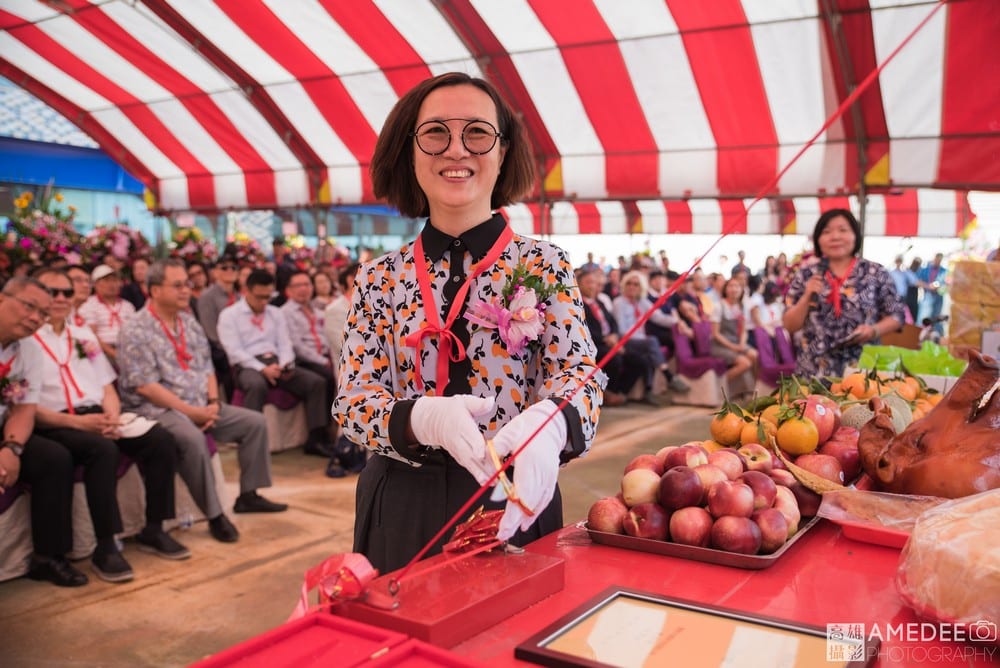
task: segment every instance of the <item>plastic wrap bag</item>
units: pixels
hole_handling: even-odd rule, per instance
[[[861,369],[876,368],[881,371],[899,372],[905,370],[912,374],[938,376],[960,376],[966,367],[968,362],[953,357],[947,347],[928,341],[924,341],[918,351],[893,346],[865,345],[857,365]]]
[[[945,502],[927,511],[919,518],[903,551],[897,575],[897,587],[904,601],[920,615],[931,619],[967,625],[971,639],[996,641],[996,629],[1000,622],[1000,488],[974,495]]]
[[[910,533],[919,517],[926,511],[947,501],[937,497],[886,493],[849,488],[824,493],[817,515],[838,523],[848,522],[880,529],[889,529]]]

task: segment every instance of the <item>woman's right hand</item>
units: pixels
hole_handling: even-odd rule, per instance
[[[410,426],[414,436],[420,444],[444,449],[464,468],[474,476],[479,484],[484,484],[496,471],[486,451],[485,439],[480,430],[476,418],[491,414],[494,410],[495,398],[466,395],[456,395],[448,397],[420,397],[414,404],[410,418]]]
[[[803,297],[807,298],[814,294],[821,294],[825,285],[825,279],[821,274],[817,273],[811,276],[805,283]]]

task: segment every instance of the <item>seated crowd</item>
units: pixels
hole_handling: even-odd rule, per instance
[[[115,536],[124,530],[116,491],[122,455],[138,465],[145,489],[145,526],[136,537],[138,548],[168,559],[187,559],[191,552],[163,530],[163,523],[175,517],[174,480],[177,473],[208,521],[209,535],[221,542],[237,542],[240,533],[224,513],[211,460],[211,440],[236,444],[240,491],[232,511],[239,513],[282,512],[288,505],[270,501],[258,492],[272,484],[267,425],[262,410],[272,388],[279,388],[303,403],[308,429],[305,451],[328,459],[326,474],[334,478],[362,470],[366,460],[364,450],[338,435],[330,411],[349,298],[356,263],[328,276],[323,267],[314,275],[283,263],[273,272],[253,268],[239,284],[236,257],[224,254],[212,266],[175,259],[133,262],[130,281],[124,282],[120,268],[104,262],[90,270],[81,266],[42,267],[30,276],[9,279],[0,293],[0,420],[6,415],[0,458],[0,496],[20,482],[29,487],[33,548],[27,576],[62,586],[82,586],[89,580],[67,560],[73,542],[72,513],[73,487],[80,470],[97,545],[91,557],[92,572],[108,582],[125,582],[135,577]]]

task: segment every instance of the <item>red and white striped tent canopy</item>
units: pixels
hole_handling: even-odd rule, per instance
[[[397,98],[419,80],[445,71],[462,70],[491,79],[524,116],[543,174],[533,200],[595,203],[553,205],[553,215],[565,208],[568,228],[587,229],[588,213],[616,207],[645,230],[699,228],[700,208],[712,209],[706,220],[718,220],[766,185],[859,84],[911,34],[917,32],[847,113],[837,119],[767,196],[791,198],[855,193],[863,180],[871,189],[1000,189],[1000,2],[990,0],[289,0],[0,0],[0,72],[66,115],[149,188],[151,206],[160,211],[201,211],[373,202],[367,166],[381,124]],[[788,225],[789,204],[780,217],[762,224],[752,211],[745,227]],[[907,232],[937,231],[920,216]],[[512,219],[529,217],[530,206],[511,209]],[[886,234],[893,225],[886,195]]]

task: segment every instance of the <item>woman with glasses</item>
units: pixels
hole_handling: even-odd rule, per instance
[[[497,459],[513,454],[539,427],[540,431],[516,458],[512,487],[497,537],[519,545],[562,527],[561,500],[556,484],[559,465],[587,451],[595,430],[605,379],[602,372],[585,381],[594,368],[594,350],[567,255],[552,244],[516,235],[496,210],[528,192],[534,184],[533,160],[521,122],[491,84],[456,72],[423,81],[401,98],[391,112],[378,139],[371,165],[373,191],[409,217],[430,216],[416,242],[362,265],[355,284],[339,375],[340,385],[333,411],[350,439],[369,446],[374,453],[358,482],[354,547],[383,572],[404,566],[497,469],[486,439],[491,439]],[[557,405],[583,384],[560,414]],[[501,500],[479,499],[491,508],[504,507]]]

